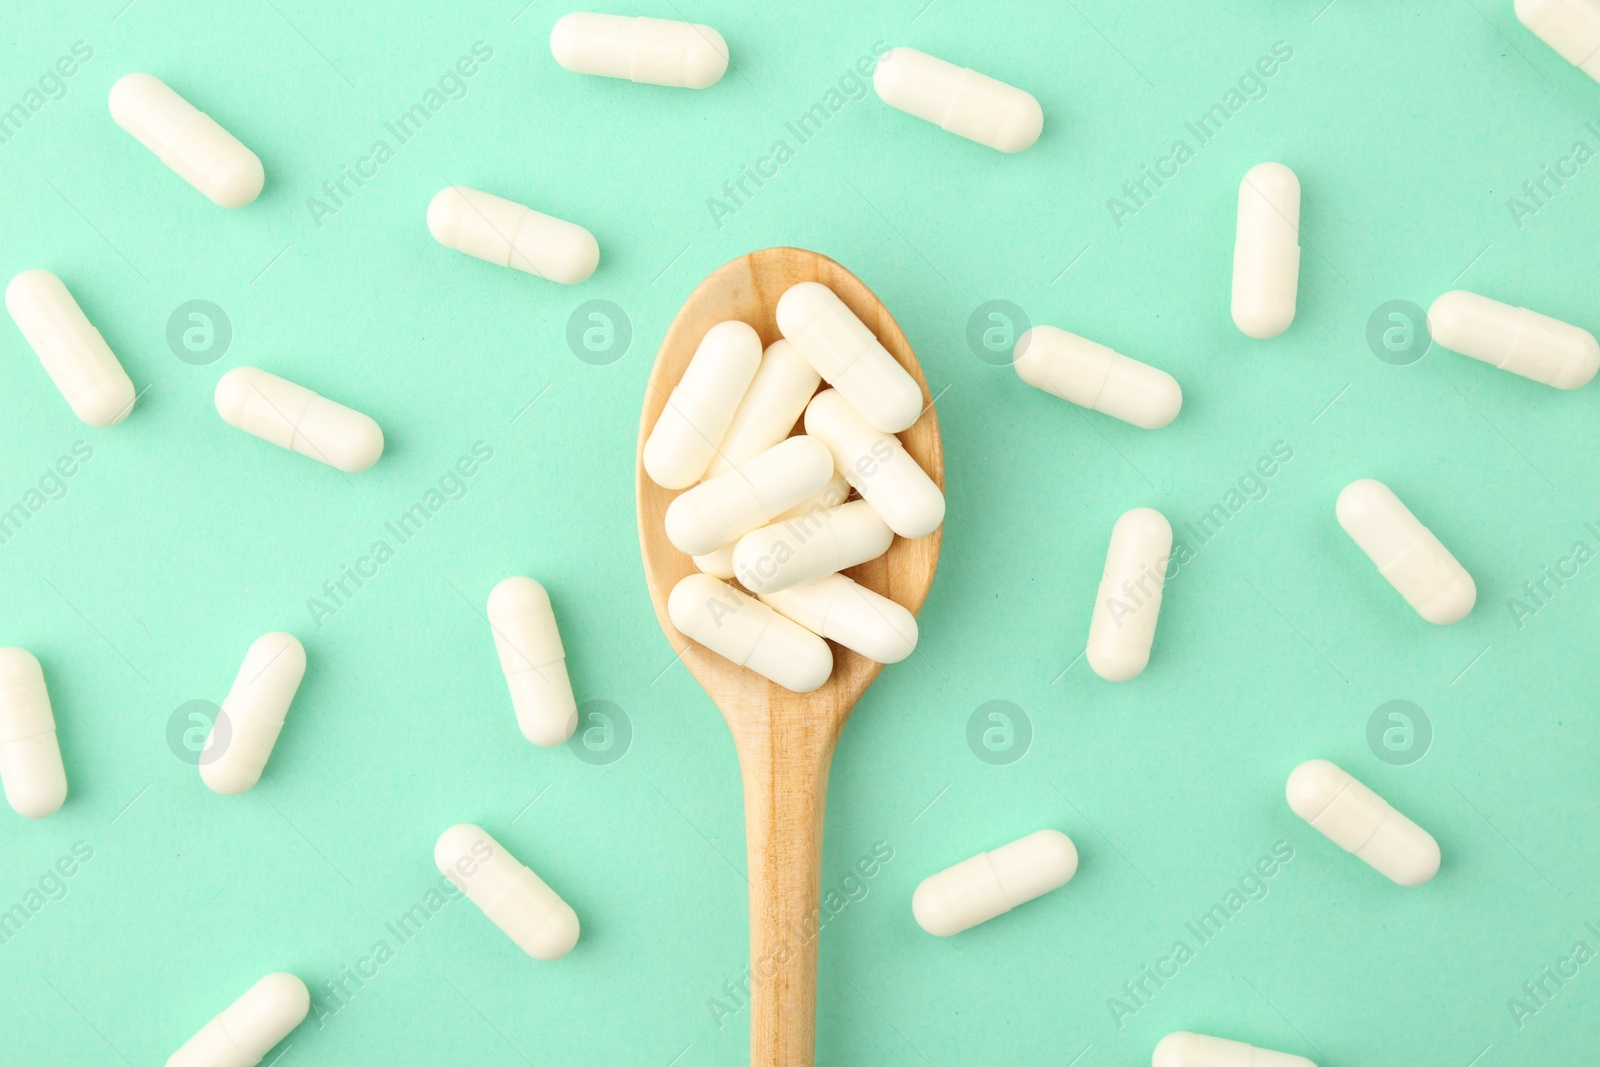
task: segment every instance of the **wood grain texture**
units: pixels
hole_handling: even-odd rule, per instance
[[[744,786],[750,897],[750,937],[752,972],[751,1059],[752,1067],[812,1067],[814,1046],[816,963],[822,832],[828,771],[836,741],[853,707],[882,666],[834,644],[834,672],[820,689],[797,695],[689,641],[674,628],[667,614],[667,597],[678,580],[696,571],[691,559],[667,542],[663,514],[676,493],[653,484],[639,462],[636,469],[637,511],[645,574],[655,612],[670,643],[725,716],[736,743]],[[770,248],[741,257],[714,271],[689,297],[666,334],[647,385],[639,433],[639,451],[706,331],[718,322],[738,318],[755,328],[765,347],[780,338],[774,312],[780,296],[794,284],[813,280],[829,286],[915,379],[924,397],[924,414],[898,439],[942,490],[944,485],[942,446],[928,386],[906,338],[886,308],[861,281],[827,256],[796,248]],[[885,556],[846,571],[856,581],[918,613],[924,602],[936,567],[942,530],[913,541],[896,536]]]

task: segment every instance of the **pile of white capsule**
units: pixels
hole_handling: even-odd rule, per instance
[[[755,327],[733,319],[709,327],[642,447],[645,474],[664,489],[680,490],[663,517],[668,540],[700,569],[679,581],[668,597],[668,615],[679,632],[727,659],[797,693],[813,692],[830,677],[834,665],[829,640],[879,663],[896,663],[911,654],[919,637],[915,619],[905,607],[861,585],[842,572],[886,554],[895,539],[930,536],[944,520],[945,500],[939,488],[894,435],[910,428],[925,411],[922,388],[830,287],[804,281],[783,292],[775,311],[780,337],[764,350]]]
[[[835,293],[812,281],[786,291],[776,309],[780,338],[764,350],[753,327],[733,320],[710,327],[647,440],[643,462],[650,479],[679,493],[665,515],[667,538],[699,568],[671,591],[668,615],[682,633],[729,660],[798,693],[818,689],[833,670],[829,640],[882,664],[900,661],[916,648],[917,624],[906,608],[859,585],[841,572],[885,554],[895,538],[928,537],[944,519],[943,494],[896,439],[923,414],[922,389]],[[90,426],[109,427],[128,417],[139,395],[114,353],[57,275],[36,268],[16,275],[5,290],[6,309],[75,415]],[[727,42],[709,25],[577,12],[559,19],[550,37],[554,60],[572,72],[696,90],[716,84],[729,66]],[[115,82],[108,101],[113,120],[210,201],[227,209],[250,205],[266,182],[259,157],[157,78],[137,72]],[[1029,92],[906,47],[881,55],[872,82],[884,103],[982,145],[1010,154],[1028,149],[1043,131],[1044,111]],[[599,246],[588,229],[481,190],[450,185],[427,205],[427,229],[442,246],[564,285],[582,283],[598,268]],[[1442,347],[1561,390],[1581,388],[1600,369],[1600,346],[1588,331],[1475,293],[1443,293],[1426,313],[1430,337]],[[1300,181],[1286,165],[1269,161],[1246,172],[1239,189],[1231,313],[1244,335],[1270,340],[1293,324],[1299,279]],[[1170,523],[1154,509],[1130,509],[1115,523],[1084,649],[1089,666],[1105,680],[1130,681],[1148,665],[1173,541]],[[1477,587],[1460,563],[1385,484],[1362,477],[1338,494],[1335,519],[1423,620],[1448,625],[1471,613]],[[372,418],[259,368],[238,366],[218,380],[214,405],[225,423],[349,473],[369,469],[383,454],[384,434]],[[1036,326],[1017,341],[1013,364],[1023,382],[1067,401],[1150,430],[1178,417],[1183,393],[1172,375],[1054,326]],[[561,746],[577,728],[577,708],[549,595],[534,579],[514,575],[492,589],[485,609],[520,731],[532,744]],[[250,645],[199,758],[200,779],[217,794],[242,794],[260,780],[306,669],[306,650],[292,634],[272,632]],[[1078,868],[1077,849],[1066,835],[1048,828],[965,860],[922,881],[911,900],[914,919],[932,935],[952,936],[1066,884]],[[1435,839],[1331,761],[1310,759],[1290,773],[1284,795],[1295,814],[1400,887],[1426,884],[1441,865]],[[437,838],[434,863],[523,951],[537,960],[559,960],[577,944],[580,923],[572,907],[479,826],[460,823]],[[42,665],[26,649],[0,647],[0,777],[9,806],[29,819],[50,816],[64,804],[68,788]],[[170,1057],[168,1067],[251,1067],[307,1016],[310,995],[299,977],[279,972],[263,977]],[[1600,0],[1517,0],[1516,17],[1568,61],[1600,81]],[[1301,1057],[1180,1030],[1155,1046],[1152,1067],[1310,1067]]]

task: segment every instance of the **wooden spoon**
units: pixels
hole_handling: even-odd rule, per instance
[[[736,745],[743,779],[750,891],[751,1011],[751,1067],[810,1067],[813,1063],[821,841],[828,772],[835,744],[850,712],[882,666],[835,644],[833,673],[822,687],[808,694],[795,694],[689,641],[671,625],[666,598],[678,580],[696,571],[691,558],[675,549],[665,537],[664,514],[675,493],[652,483],[640,462],[637,469],[637,511],[645,575],[654,607],[666,637],[725,716]],[[888,310],[860,280],[826,256],[796,248],[769,248],[741,257],[717,269],[694,290],[668,330],[648,382],[640,426],[639,451],[707,329],[719,322],[736,318],[754,327],[765,346],[780,338],[774,312],[781,294],[797,283],[816,280],[830,287],[916,380],[926,403],[921,418],[898,438],[940,488],[945,484],[941,440],[927,384],[909,344]],[[886,555],[847,571],[854,580],[917,613],[925,600],[937,562],[942,532],[913,540],[896,537]]]

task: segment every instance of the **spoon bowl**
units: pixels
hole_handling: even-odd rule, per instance
[[[679,580],[696,571],[692,558],[674,548],[665,535],[664,512],[677,493],[654,484],[639,461],[637,468],[637,514],[646,580],[657,617],[670,644],[722,712],[734,737],[743,780],[750,890],[751,1004],[751,1062],[754,1067],[812,1067],[814,1043],[816,962],[823,815],[828,772],[835,744],[852,709],[883,666],[833,643],[833,673],[820,688],[804,695],[792,692],[691,642],[673,626],[667,612],[667,597]],[[928,386],[906,338],[884,305],[862,282],[832,259],[804,249],[781,247],[754,252],[721,266],[695,289],[669,327],[648,380],[640,425],[639,452],[706,331],[719,322],[737,318],[756,329],[764,348],[780,338],[775,316],[777,301],[792,285],[812,280],[830,287],[915,380],[925,402],[921,417],[897,438],[942,491],[944,474],[941,440]],[[844,572],[857,582],[917,613],[925,601],[937,563],[942,531],[912,541],[896,536],[885,555]]]

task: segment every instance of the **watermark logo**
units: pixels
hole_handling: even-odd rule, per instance
[[[1580,176],[1583,167],[1595,157],[1595,152],[1582,137],[1575,139],[1567,154],[1558,157],[1553,163],[1541,165],[1540,172],[1521,184],[1518,195],[1509,196],[1505,203],[1511,220],[1518,230],[1524,228],[1526,219],[1534,216],[1545,206],[1568,184]],[[1593,119],[1584,123],[1582,131],[1585,136],[1600,138],[1600,128]]]
[[[179,305],[172,313],[167,323],[166,332],[167,343],[174,355],[185,363],[197,366],[205,366],[215,362],[228,352],[233,335],[231,320],[221,307],[209,300],[195,299]]]
[[[378,577],[386,564],[393,560],[399,549],[421,534],[430,520],[450,502],[463,499],[474,484],[472,480],[495,456],[493,448],[480,438],[449,467],[406,508],[384,523],[383,534],[371,540],[366,552],[347,563],[341,563],[336,575],[324,581],[318,594],[307,598],[306,606],[315,628],[321,629],[327,621],[348,606],[365,585]]]
[[[594,766],[605,766],[619,761],[631,746],[633,733],[630,719],[621,707],[608,700],[598,699],[585,702],[578,707],[578,726],[566,744],[581,761]]]
[[[1521,595],[1507,598],[1508,611],[1517,629],[1522,630],[1530,619],[1551,603],[1559,592],[1580,575],[1582,566],[1595,558],[1595,551],[1583,537],[1576,539],[1568,553],[1542,565],[1536,578],[1523,582]],[[1584,534],[1594,536],[1600,544],[1600,526],[1594,521],[1587,521],[1583,528]]]
[[[1015,359],[1014,348],[1018,339],[1031,328],[1028,316],[1018,305],[1006,300],[989,300],[975,308],[967,322],[966,337],[969,348],[980,361],[992,366],[1011,366]]]
[[[707,1008],[717,1030],[723,1030],[729,1019],[748,1007],[755,988],[772,981],[794,961],[797,950],[815,941],[826,927],[855,904],[863,902],[870,894],[870,883],[896,855],[894,848],[885,840],[880,839],[833,883],[823,885],[818,906],[810,915],[796,921],[787,931],[789,937],[784,939],[768,954],[747,966],[732,979],[725,981],[717,994],[707,999]]]
[[[395,959],[399,952],[420,934],[433,917],[463,897],[462,891],[446,876],[441,876],[408,908],[384,923],[383,933],[374,939],[365,955],[358,956],[350,963],[341,963],[320,986],[312,985],[311,1010],[319,1030],[324,1029],[329,1020],[337,1016],[369,982],[381,974],[384,967]]]
[[[58,57],[53,65],[45,69],[31,86],[10,104],[0,100],[0,146],[10,142],[32,118],[49,104],[65,97],[69,90],[69,80],[95,56],[94,48],[82,39],[71,44],[69,52]]]
[[[1421,707],[1410,701],[1397,699],[1386,702],[1375,709],[1368,721],[1366,732],[1369,748],[1378,759],[1393,766],[1406,766],[1420,761],[1430,748],[1433,735],[1431,720]]]
[[[1193,520],[1187,520],[1175,528],[1172,551],[1167,562],[1164,577],[1170,583],[1197,557],[1199,553],[1220,535],[1226,525],[1251,503],[1264,501],[1270,493],[1270,481],[1294,459],[1295,449],[1287,442],[1279,438],[1251,466],[1244,469],[1240,476],[1209,509]]]
[[[166,730],[167,743],[174,756],[189,766],[210,765],[227,750],[231,737],[231,729],[228,718],[216,703],[197,698],[179,705],[169,717]]]
[[[1377,358],[1390,365],[1403,366],[1412,364],[1422,359],[1431,346],[1432,341],[1427,327],[1426,314],[1418,305],[1406,300],[1390,300],[1376,308],[1368,320],[1366,331],[1367,346]]]
[[[1536,976],[1523,984],[1519,995],[1507,998],[1507,1006],[1516,1030],[1520,1030],[1554,1000],[1568,982],[1578,977],[1583,966],[1596,958],[1596,951],[1586,939],[1578,939],[1566,955],[1558,957],[1551,963],[1542,965]],[[1584,927],[1586,934],[1600,941],[1600,928],[1593,922],[1585,922]]]
[[[1151,963],[1142,964],[1137,973],[1125,982],[1120,990],[1106,1000],[1106,1007],[1117,1029],[1122,1030],[1129,1019],[1140,1013],[1167,984],[1179,976],[1183,967],[1195,959],[1199,951],[1215,939],[1248,905],[1264,901],[1270,893],[1270,881],[1296,857],[1292,844],[1281,840],[1273,845],[1269,853],[1260,856],[1209,906],[1184,923],[1183,933],[1174,939],[1166,953]]]
[[[80,439],[75,442],[44,470],[34,484],[26,489],[17,500],[9,505],[0,499],[0,545],[7,545],[33,517],[49,503],[63,499],[69,492],[69,480],[94,458],[94,450],[86,440]]]
[[[8,905],[0,900],[0,945],[5,945],[18,936],[35,915],[49,904],[66,899],[70,891],[69,881],[96,855],[92,845],[83,840],[78,840],[49,867],[16,899]]]
[[[596,366],[605,366],[616,362],[624,357],[629,349],[633,335],[630,318],[621,307],[610,301],[597,299],[588,301],[578,306],[569,317],[566,328],[566,338],[569,349],[583,362]]]
[[[774,138],[766,152],[759,156],[754,163],[741,163],[738,173],[705,201],[713,225],[720,230],[725,220],[738,213],[767,184],[777,178],[783,166],[795,157],[798,149],[819,135],[825,126],[850,103],[864,99],[869,95],[868,86],[878,58],[891,50],[883,40],[873,42],[869,53],[860,55],[816,101],[784,124],[783,135]]]
[[[1030,718],[1020,706],[1005,700],[992,700],[978,707],[967,720],[966,735],[968,747],[980,761],[995,766],[1006,766],[1021,760],[1030,748],[1033,737],[1033,729]]]
[[[832,509],[844,504],[848,489],[842,494],[832,489],[825,489],[810,501],[803,514],[792,514],[782,521],[782,534],[769,544],[768,550],[753,560],[741,557],[736,566],[736,577],[747,587],[753,589],[762,587],[777,575],[781,567],[796,557],[804,546],[826,529],[836,513]],[[719,628],[722,617],[736,613],[740,605],[731,599],[708,601],[708,607]],[[871,456],[862,456],[857,466],[861,480],[867,480],[876,469],[864,471],[861,466],[871,464]],[[872,454],[877,455],[882,441],[873,441]],[[878,457],[886,460],[889,447],[884,444],[884,454]]]
[[[1124,182],[1117,194],[1106,198],[1106,207],[1114,227],[1120,230],[1130,218],[1154,200],[1165,186],[1179,176],[1184,165],[1225,129],[1230,122],[1252,102],[1265,98],[1269,91],[1269,82],[1295,57],[1294,49],[1285,41],[1277,40],[1204,110],[1183,125],[1183,133],[1173,138],[1168,148],[1151,163],[1141,165],[1137,174]]]
[[[448,105],[466,99],[470,89],[470,79],[494,58],[495,50],[480,38],[471,45],[469,54],[460,55],[454,64],[448,67],[401,112],[383,125],[383,133],[374,139],[364,154],[347,156],[352,162],[337,165],[336,176],[322,183],[317,195],[309,196],[304,203],[316,230],[324,229],[329,219],[341,213],[352,201],[357,193],[376,178],[387,163]]]

